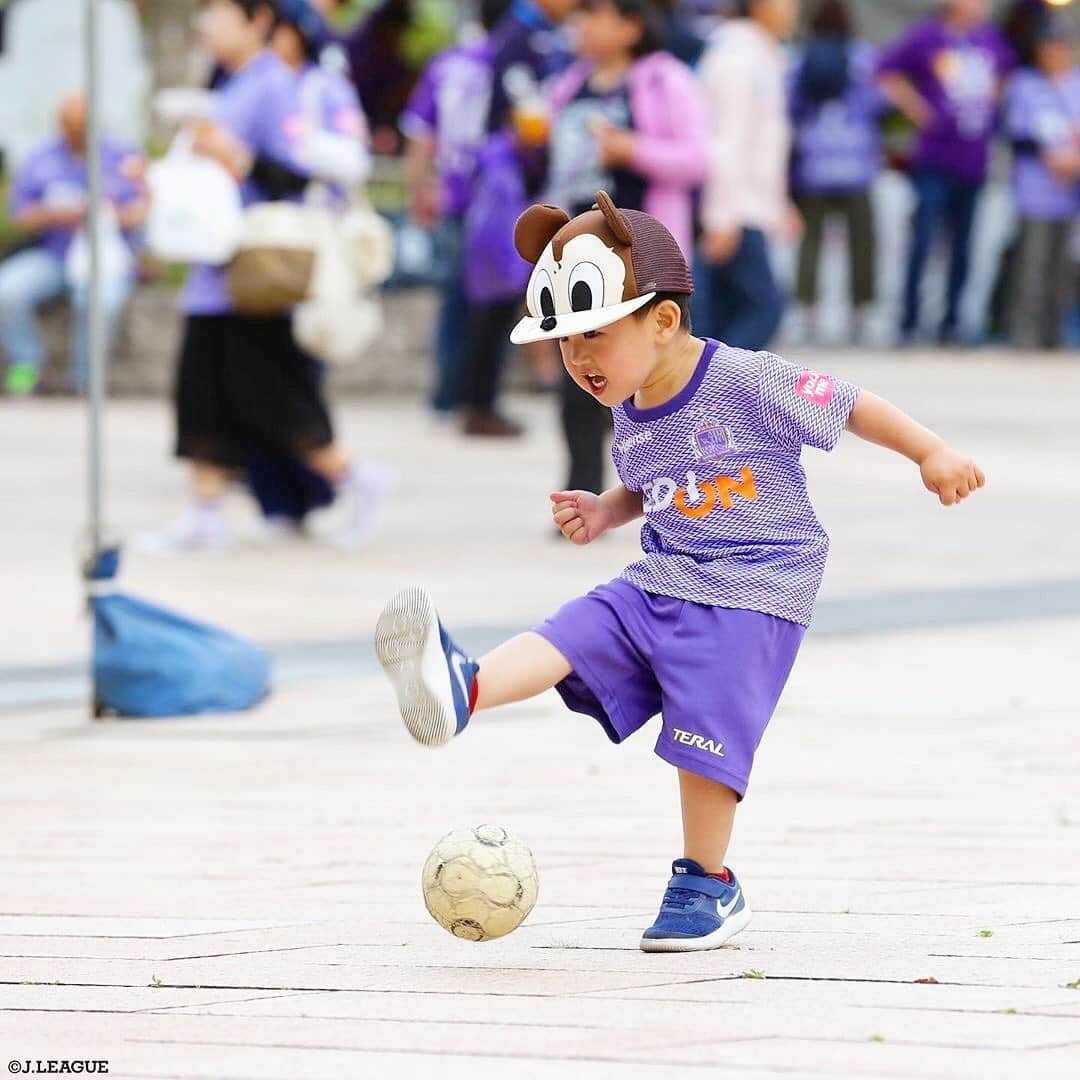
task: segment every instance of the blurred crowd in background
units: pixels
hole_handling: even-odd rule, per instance
[[[428,405],[472,437],[515,437],[522,429],[499,405],[510,327],[521,311],[529,269],[513,248],[513,221],[534,200],[581,212],[605,189],[620,207],[646,210],[666,223],[696,268],[693,332],[755,351],[785,343],[972,347],[990,342],[1037,350],[1077,343],[1080,301],[1080,71],[1076,66],[1076,12],[1069,0],[950,0],[922,5],[921,15],[890,40],[874,40],[861,22],[876,5],[839,0],[390,0],[369,4],[318,0],[209,0],[189,3],[204,61],[203,94],[158,94],[155,120],[194,154],[226,170],[245,207],[318,200],[324,214],[373,213],[364,196],[397,185],[398,199],[374,199],[394,230],[393,270],[381,288],[425,287],[439,290]],[[270,529],[291,529],[321,507],[338,505],[334,536],[352,546],[370,534],[388,478],[338,449],[325,399],[319,337],[288,309],[252,312],[237,303],[232,272],[197,258],[183,274],[184,337],[176,374],[177,454],[192,464],[193,498],[181,520],[147,540],[155,547],[219,547],[229,540],[220,507],[226,484],[243,469]],[[43,305],[68,298],[74,312],[69,383],[76,393],[86,387],[86,102],[75,92],[59,103],[55,130],[5,163],[11,224],[0,272],[0,334],[7,395],[33,394],[45,359],[35,317]],[[156,213],[147,150],[106,132],[100,145],[109,228],[101,235],[102,301],[110,336],[147,263],[139,258]],[[569,462],[568,488],[600,490],[611,414],[573,386],[552,347],[536,346],[526,356],[535,381],[557,396]],[[378,318],[365,298],[365,324],[349,340],[370,342]],[[41,0],[8,0],[1,28]],[[345,332],[339,312],[320,324],[339,346]],[[843,272],[822,274],[843,252]],[[835,320],[837,281],[847,291]]]

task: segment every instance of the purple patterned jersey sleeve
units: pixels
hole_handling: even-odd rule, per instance
[[[772,354],[762,353],[758,387],[760,412],[763,425],[779,442],[789,446],[808,445],[828,452],[834,448],[845,428],[860,391],[855,385],[821,372],[795,366]]]

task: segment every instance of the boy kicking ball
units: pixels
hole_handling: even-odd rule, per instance
[[[564,364],[580,388],[613,410],[615,428],[613,454],[621,484],[601,494],[573,490],[551,495],[554,520],[568,540],[581,546],[642,517],[642,557],[616,579],[567,604],[547,622],[475,661],[458,648],[440,623],[432,599],[419,587],[395,596],[379,619],[376,642],[379,659],[394,685],[406,727],[424,745],[441,746],[463,731],[475,712],[531,698],[554,686],[570,709],[594,717],[617,744],[662,713],[656,753],[679,771],[684,843],[655,921],[640,942],[650,952],[698,951],[721,946],[750,922],[751,910],[725,858],[737,805],[746,791],[756,750],[783,689],[810,621],[828,552],[828,539],[810,503],[800,456],[804,444],[831,451],[845,430],[907,457],[919,467],[923,484],[949,507],[985,484],[979,466],[889,403],[842,380],[793,366],[773,355],[743,351],[692,336],[687,312],[693,281],[676,241],[659,221],[642,212],[618,210],[602,191],[594,209],[572,220],[556,207],[534,206],[518,221],[514,242],[533,267],[527,299],[529,313],[513,331],[514,343],[558,339]]]

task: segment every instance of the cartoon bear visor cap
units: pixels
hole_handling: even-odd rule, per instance
[[[526,301],[528,313],[510,333],[513,344],[559,339],[598,330],[628,316],[650,302],[658,293],[693,294],[693,278],[680,248],[668,229],[658,219],[639,211],[617,209],[606,192],[598,192],[596,207],[571,220],[564,210],[549,205],[534,205],[517,220],[514,238],[518,253],[534,266],[528,285]]]

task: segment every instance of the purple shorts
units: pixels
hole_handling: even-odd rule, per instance
[[[619,743],[661,712],[663,722],[655,752],[670,764],[729,786],[741,797],[745,794],[755,753],[785,685],[806,631],[800,624],[751,610],[706,606],[689,601],[647,593],[619,578],[569,603],[536,631],[565,656],[575,670],[556,687],[569,709],[597,718],[612,741]]]

